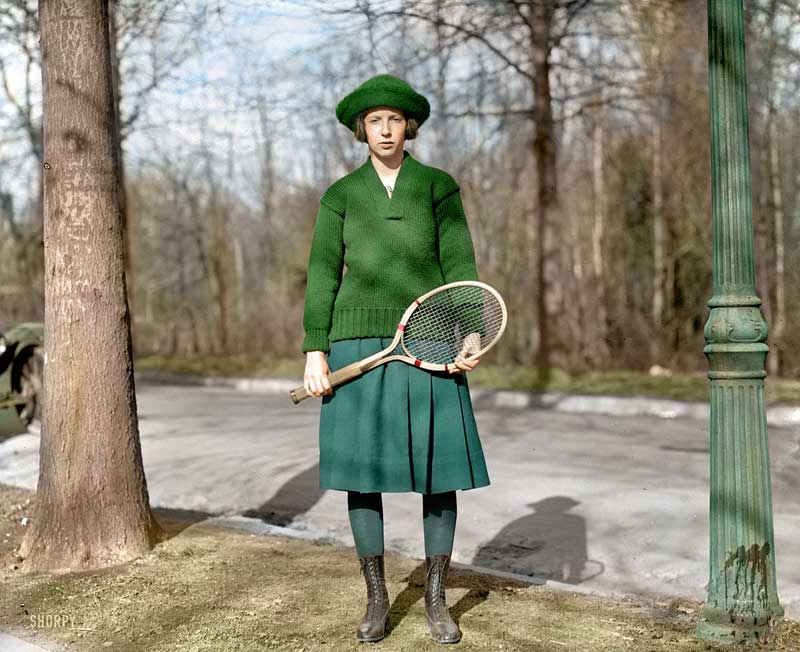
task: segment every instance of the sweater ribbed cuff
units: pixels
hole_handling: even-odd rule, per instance
[[[330,348],[330,344],[327,330],[317,329],[312,329],[307,331],[302,344],[302,352],[305,353],[317,350],[328,352]]]

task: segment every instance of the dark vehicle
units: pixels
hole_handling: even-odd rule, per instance
[[[41,417],[42,381],[44,358],[43,343],[44,327],[41,322],[19,323],[0,335],[0,434],[15,434],[29,429],[38,431]]]

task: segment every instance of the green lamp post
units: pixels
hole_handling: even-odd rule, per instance
[[[745,643],[766,638],[783,615],[776,591],[775,556],[764,388],[767,328],[759,307],[761,303],[755,289],[744,31],[742,0],[708,0],[712,198],[713,270],[714,289],[705,333],[710,385],[710,571],[707,600],[696,633],[699,638],[729,643]]]

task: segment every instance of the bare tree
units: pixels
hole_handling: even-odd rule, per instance
[[[120,174],[123,190],[125,186],[124,147],[125,141],[140,121],[152,94],[176,73],[197,51],[197,37],[205,23],[207,12],[207,0],[188,4],[183,0],[109,0],[109,37],[112,66],[112,86],[114,97],[115,121],[114,138],[120,164]],[[126,258],[126,271],[130,273],[129,232],[127,216],[127,197],[124,191],[121,196],[121,207]],[[123,98],[132,106],[127,112],[123,112]],[[171,47],[163,48],[163,42],[169,38]],[[145,49],[141,55],[136,49]],[[173,32],[178,27],[180,32]]]
[[[768,45],[765,63],[766,71],[766,141],[765,156],[768,160],[768,173],[774,233],[774,276],[775,298],[773,315],[770,351],[768,358],[769,373],[776,375],[780,375],[787,316],[785,265],[786,255],[782,183],[782,177],[780,173],[777,98],[778,94],[775,88],[775,67],[781,63],[782,58],[776,55],[782,39],[778,25],[780,0],[771,0],[766,8]]]
[[[501,63],[504,69],[513,71],[529,86],[530,105],[512,112],[529,116],[532,125],[531,152],[535,166],[536,208],[531,214],[535,220],[535,226],[527,232],[533,235],[529,244],[532,248],[533,302],[535,306],[535,322],[538,338],[536,345],[536,366],[541,382],[546,384],[550,371],[550,315],[548,309],[548,262],[554,260],[547,249],[553,246],[550,230],[558,204],[556,164],[556,141],[551,84],[552,55],[568,35],[573,22],[592,0],[547,0],[533,3],[510,0],[494,3],[475,3],[462,1],[416,0],[394,8],[378,2],[372,9],[372,16],[421,21],[439,30],[439,41],[443,28],[458,35],[463,40],[476,43],[485,48]],[[330,10],[354,14],[363,11],[364,0],[359,0],[355,6],[339,6]]]
[[[647,90],[649,97],[650,112],[652,165],[651,182],[651,202],[653,254],[652,260],[653,272],[651,311],[653,336],[650,340],[650,357],[652,362],[663,364],[668,343],[664,331],[666,315],[670,306],[671,289],[666,282],[670,265],[670,248],[664,188],[664,131],[669,99],[666,87],[667,71],[669,67],[670,45],[674,40],[676,25],[676,3],[657,1],[646,3],[629,1],[622,4],[621,9],[628,21],[627,29],[638,43],[638,50],[641,54],[643,68],[648,72],[649,83]]]
[[[310,21],[326,22],[313,46],[277,61],[257,47],[237,32],[235,88],[216,83],[209,89],[225,107],[225,121],[201,103],[185,119],[208,135],[205,147],[189,144],[182,121],[158,130],[157,115],[147,111],[150,77],[168,92],[171,71],[179,75],[186,30],[187,4],[117,0],[108,6],[118,27],[110,27],[112,82],[121,131],[115,143],[119,158],[134,130],[150,143],[127,182],[131,271],[135,342],[145,351],[183,354],[243,351],[295,356],[311,221],[323,188],[363,161],[364,149],[335,119],[333,108],[341,97],[370,74],[385,71],[405,76],[432,100],[432,116],[410,148],[424,160],[453,172],[461,186],[482,276],[502,290],[516,316],[496,360],[505,364],[585,370],[612,364],[648,369],[653,361],[677,369],[702,368],[703,314],[710,290],[707,86],[705,7],[703,0],[549,0],[543,1],[407,0],[335,0],[292,4]],[[800,365],[795,333],[780,326],[800,315],[800,202],[797,139],[800,10],[788,0],[747,0],[750,29],[751,130],[757,235],[759,287],[771,328],[771,371],[791,372]],[[21,112],[9,100],[0,107],[0,173],[11,179],[6,161],[32,142]],[[4,217],[0,292],[16,284],[20,224]],[[24,53],[21,49],[10,86],[24,108]],[[22,27],[31,19],[15,0],[5,5]],[[219,6],[238,15],[254,6],[235,2]],[[26,210],[9,196],[3,215]],[[209,33],[198,35],[199,47],[216,43]],[[171,129],[179,144],[163,137]]]
[[[206,18],[206,2],[194,3],[188,9],[184,0],[112,0],[109,5],[109,34],[115,114],[114,137],[120,163],[120,177],[125,188],[124,142],[140,122],[151,95],[191,57],[198,51],[196,37]],[[26,226],[15,234],[18,266],[29,297],[28,317],[32,318],[40,312],[42,301],[42,203],[43,199],[41,122],[37,79],[41,74],[41,55],[39,47],[39,17],[35,0],[8,0],[0,10],[0,41],[8,45],[6,62],[0,55],[0,84],[6,101],[13,108],[15,120],[11,133],[18,139],[25,139],[27,146],[21,156],[32,158],[37,177]],[[127,194],[122,192],[120,209],[124,225],[126,271],[130,274],[127,220]],[[10,77],[12,64],[23,70],[20,89],[15,89]],[[167,37],[175,44],[170,47],[162,47]],[[123,100],[130,108],[123,113]]]
[[[7,103],[12,107],[14,118],[7,132],[13,135],[14,143],[25,142],[24,152],[34,160],[35,184],[27,211],[19,222],[23,223],[10,232],[14,243],[15,255],[2,261],[4,267],[11,265],[13,269],[4,271],[26,288],[15,294],[16,304],[30,319],[40,316],[43,301],[42,274],[42,207],[43,198],[42,179],[42,141],[40,120],[37,112],[38,93],[36,77],[40,71],[41,57],[37,45],[39,22],[35,0],[9,0],[0,10],[0,42],[9,46],[4,53],[0,53],[0,84]],[[21,75],[21,90],[13,87],[11,77],[11,66],[14,62],[25,72]],[[9,167],[21,167],[20,161],[8,159]],[[11,214],[7,217],[13,222],[15,216]]]
[[[108,36],[108,4],[102,0],[72,4],[41,0],[40,5],[44,110],[45,228],[45,394],[36,513],[19,552],[27,569],[65,569],[90,568],[119,563],[142,555],[160,539],[161,531],[151,511],[141,457],[134,387],[129,313],[126,300],[118,163],[113,134],[114,116]]]

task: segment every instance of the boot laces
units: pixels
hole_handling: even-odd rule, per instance
[[[382,618],[386,611],[388,606],[388,595],[385,586],[385,581],[381,572],[380,563],[378,559],[373,558],[364,560],[362,564],[362,574],[364,574],[367,581],[368,602],[367,606],[366,619],[373,620]]]
[[[447,610],[444,580],[447,568],[447,560],[437,557],[433,557],[428,570],[426,597],[432,617],[438,620],[447,620],[450,618]]]

